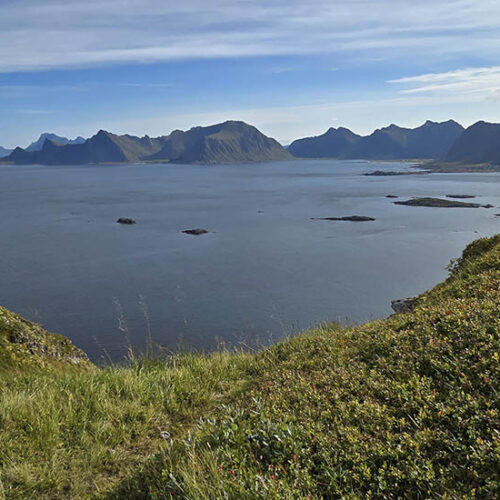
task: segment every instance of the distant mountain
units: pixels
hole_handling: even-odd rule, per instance
[[[431,159],[443,158],[464,129],[461,125],[452,120],[440,123],[428,121],[420,127],[413,129],[399,127],[393,124],[388,127],[376,130],[369,136],[363,138],[357,145],[356,149],[350,156],[354,158],[374,159],[381,160],[426,158]]]
[[[29,151],[18,148],[5,160],[20,164],[31,164],[36,163],[50,165],[101,163],[114,163],[137,162],[144,156],[153,154],[161,149],[165,138],[151,138],[147,136],[141,138],[128,135],[119,136],[102,130],[82,143],[74,144],[60,145],[49,139],[45,139],[42,149],[38,151]]]
[[[500,124],[487,123],[483,121],[479,121],[466,129],[456,141],[451,148],[445,158],[445,162],[456,162],[472,164],[488,163],[497,165],[500,164]]]
[[[26,148],[25,151],[31,152],[38,151],[42,149],[44,144],[47,139],[58,145],[79,144],[84,143],[86,139],[80,136],[75,139],[71,140],[65,137],[62,137],[52,133],[44,133],[40,135],[39,139]]]
[[[186,132],[174,131],[168,136],[153,138],[146,136],[141,138],[128,135],[119,136],[102,130],[82,143],[61,145],[46,137],[42,149],[37,151],[28,151],[18,147],[4,160],[18,164],[41,164],[52,165],[100,163],[121,163],[145,161],[163,161],[167,162],[213,164],[218,163],[232,163],[286,160],[292,157],[278,142],[265,136],[255,128],[242,122],[230,121],[208,127],[196,127]]]
[[[339,127],[338,129],[330,128],[325,134],[318,136],[299,139],[291,143],[287,149],[293,156],[303,158],[324,158],[328,157],[335,158],[342,158],[352,153],[354,148],[362,137],[345,128]]]
[[[160,151],[143,159],[150,160],[183,163],[215,164],[224,163],[260,162],[286,160],[293,158],[277,141],[264,135],[257,128],[240,121],[228,121],[223,123],[206,127],[196,127],[185,132],[177,130],[173,132],[167,137],[164,145]]]
[[[6,157],[12,153],[12,150],[4,148],[0,146],[0,158],[2,158]]]
[[[441,123],[429,121],[416,129],[403,128],[393,124],[388,127],[376,130],[371,135],[363,137],[357,135],[345,128],[331,129],[321,136],[296,141],[289,147],[289,151],[296,156],[305,157],[326,157],[360,159],[384,160],[426,158],[438,159],[444,157],[457,138],[462,134],[464,128],[453,120]]]

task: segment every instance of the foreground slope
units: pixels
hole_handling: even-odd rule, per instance
[[[500,488],[500,235],[470,244],[446,281],[413,301],[414,311],[350,328],[325,326],[280,343],[256,354],[185,355],[154,362],[146,361],[90,372],[7,375],[0,379],[0,489],[8,497],[194,498],[399,498],[495,498]]]
[[[45,370],[62,370],[67,367],[75,367],[88,369],[93,366],[83,352],[77,348],[64,336],[48,333],[39,326],[0,306],[0,375],[7,370],[11,370],[17,372],[28,369],[41,368]]]

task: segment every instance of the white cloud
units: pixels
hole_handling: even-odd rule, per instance
[[[419,0],[308,0],[202,0],[186,0],[180,3],[169,0],[2,0],[0,19],[0,72],[5,72],[130,62],[153,62],[176,59],[348,52],[366,52],[370,57],[379,58],[381,53],[402,54],[447,54],[478,53],[496,56],[500,38],[500,3],[496,0]]]
[[[468,97],[471,102],[479,100],[498,100],[500,91],[500,66],[469,68],[440,73],[431,73],[397,79],[389,81],[390,83],[403,85],[405,88],[400,92],[408,95],[413,94],[442,96],[447,94],[456,98],[463,97]]]

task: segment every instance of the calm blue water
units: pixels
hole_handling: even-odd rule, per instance
[[[42,323],[47,329],[65,334],[98,362],[107,352],[113,360],[124,356],[125,335],[117,328],[120,308],[135,346],[143,348],[147,329],[146,310],[154,342],[170,347],[214,348],[218,342],[264,344],[323,321],[354,323],[391,314],[390,300],[418,294],[445,278],[445,267],[471,240],[500,232],[500,209],[449,209],[396,206],[384,195],[413,196],[441,196],[459,193],[478,195],[476,201],[500,206],[500,174],[440,174],[394,177],[365,177],[360,174],[377,169],[409,169],[407,164],[314,160],[267,164],[206,167],[171,165],[85,166],[78,167],[0,166],[0,304]],[[362,223],[315,221],[310,217],[355,215],[375,216],[377,221]],[[203,227],[212,232],[199,237],[182,234],[181,229]],[[119,216],[137,219],[136,226],[122,226],[114,223]]]

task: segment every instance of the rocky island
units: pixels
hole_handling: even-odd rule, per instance
[[[423,198],[413,198],[409,200],[403,201],[395,201],[394,204],[399,205],[409,206],[416,207],[429,207],[452,208],[492,208],[492,205],[483,205],[474,203],[455,201],[437,198],[425,197]]]
[[[367,216],[351,215],[353,216],[333,217],[311,218],[311,220],[315,220],[336,221],[347,221],[358,222],[375,221],[376,219],[372,217]]]

